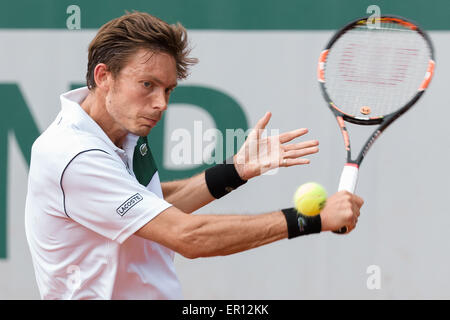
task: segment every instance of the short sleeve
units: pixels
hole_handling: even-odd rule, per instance
[[[80,153],[71,160],[62,174],[61,183],[64,200],[64,209],[67,216],[89,229],[107,238],[121,243],[163,211],[171,206],[168,202],[154,194],[139,183],[134,176],[129,173],[124,163],[106,152],[101,150],[89,150]]]

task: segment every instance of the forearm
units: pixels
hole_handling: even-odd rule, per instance
[[[213,200],[220,198],[245,183],[247,182],[241,178],[231,157],[226,163],[219,164],[210,168],[198,175],[188,179],[166,183],[162,184],[163,193],[166,200],[185,212],[190,213],[204,206]]]
[[[174,207],[169,207],[136,232],[136,235],[159,243],[188,258],[228,255],[250,249],[288,237],[286,220],[280,211],[265,214],[249,215],[214,215],[206,214],[188,215]]]
[[[288,237],[286,221],[282,213],[278,211],[272,213],[253,215],[195,215],[190,223],[186,225],[182,233],[181,241],[183,246],[190,248],[190,258],[217,256],[227,255],[244,251],[283,239]]]
[[[172,204],[184,212],[191,213],[206,205],[215,199],[210,193],[205,182],[205,173],[203,172],[195,176],[187,179],[162,183],[162,187],[165,200]]]

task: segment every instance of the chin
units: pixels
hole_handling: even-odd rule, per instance
[[[143,137],[148,135],[150,132],[152,128],[153,127],[144,127],[146,128],[141,128],[132,133],[138,136],[139,136]]]

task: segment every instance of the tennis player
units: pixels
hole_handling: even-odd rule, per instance
[[[61,110],[52,124],[33,144],[26,204],[25,226],[38,286],[42,299],[182,299],[182,293],[173,262],[175,252],[189,258],[227,255],[247,250],[282,239],[337,229],[345,225],[351,231],[355,226],[364,200],[346,191],[332,195],[320,215],[310,218],[299,215],[291,208],[255,215],[190,215],[194,211],[223,196],[269,169],[310,163],[304,156],[318,152],[317,140],[285,144],[305,134],[305,128],[262,139],[261,134],[272,114],[267,113],[258,122],[237,154],[225,163],[216,165],[197,175],[185,180],[161,183],[147,137],[167,109],[169,98],[179,79],[187,78],[188,70],[196,61],[190,58],[186,30],[180,25],[170,25],[146,13],[134,12],[115,19],[103,25],[89,46],[87,77],[87,86],[61,95]],[[263,144],[269,147],[265,155],[258,151]]]

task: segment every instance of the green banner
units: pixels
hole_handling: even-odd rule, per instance
[[[98,28],[104,23],[129,11],[136,10],[149,12],[171,23],[180,22],[189,29],[242,30],[317,30],[336,29],[349,21],[368,14],[367,8],[372,5],[380,6],[381,14],[393,14],[403,16],[415,21],[425,29],[430,30],[450,30],[450,23],[448,15],[450,8],[450,0],[324,0],[320,1],[312,0],[190,0],[166,0],[162,1],[134,0],[123,1],[119,0],[102,1],[82,0],[20,0],[18,1],[5,1],[0,8],[0,28],[30,28],[65,29],[71,13],[69,7],[74,4],[80,8],[80,29]]]

